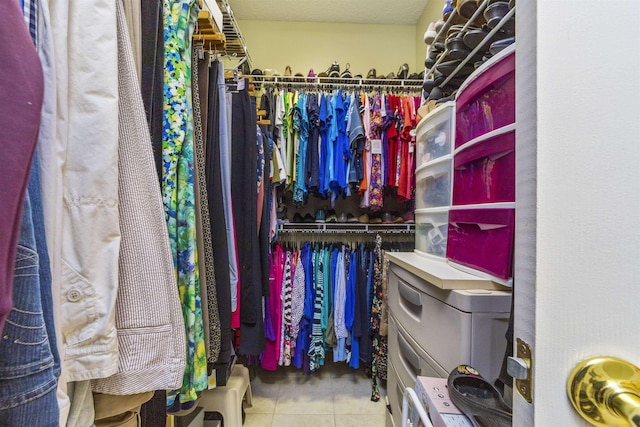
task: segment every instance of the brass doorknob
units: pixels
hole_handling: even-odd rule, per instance
[[[569,397],[576,411],[586,420],[596,426],[640,427],[640,369],[634,365],[619,358],[602,356],[589,359],[578,364],[572,371],[568,379],[567,388]]]

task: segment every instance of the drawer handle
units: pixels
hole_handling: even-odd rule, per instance
[[[402,297],[409,302],[414,305],[418,307],[422,307],[421,298],[421,294],[417,291],[413,289],[402,281],[399,281],[399,292]]]
[[[398,336],[398,341],[400,349],[400,354],[402,358],[408,362],[417,374],[421,373],[420,368],[420,360],[419,356],[413,349],[403,336],[400,333]]]

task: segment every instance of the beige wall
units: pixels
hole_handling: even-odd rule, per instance
[[[416,69],[421,71],[424,67],[424,62],[426,55],[426,50],[427,46],[424,42],[424,34],[430,22],[433,22],[442,19],[442,12],[444,1],[442,0],[429,0],[426,5],[424,10],[415,27],[416,51],[415,55],[416,59]]]
[[[307,75],[309,68],[313,68],[316,74],[327,69],[333,61],[338,61],[342,71],[349,62],[352,75],[359,74],[366,75],[370,68],[375,68],[379,74],[396,73],[403,63],[408,63],[411,73],[416,71],[416,27],[412,25],[372,25],[337,23],[286,22],[239,20],[238,25],[247,44],[252,60],[252,67],[261,69],[274,68],[283,73],[287,65],[291,66],[294,74],[300,72]],[[424,64],[418,71],[422,71]]]

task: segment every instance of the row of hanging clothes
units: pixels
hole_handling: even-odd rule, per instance
[[[347,243],[333,242],[276,243],[270,255],[269,296],[265,298],[264,317],[266,348],[259,361],[265,370],[275,370],[280,366],[294,366],[306,374],[316,372],[328,363],[345,363],[355,369],[365,366],[372,379],[372,400],[377,401],[380,397],[378,379],[386,380],[387,334],[386,276],[381,236],[376,234],[374,242]]]
[[[270,245],[268,235],[271,225],[269,202],[272,188],[268,179],[270,152],[269,141],[257,125],[255,98],[250,95],[251,87],[247,79],[241,78],[236,71],[227,74],[215,54],[205,51],[196,44],[193,48],[191,75],[192,108],[183,109],[180,116],[186,120],[187,138],[193,130],[193,150],[183,148],[175,163],[166,162],[173,150],[163,137],[162,187],[169,224],[174,227],[176,248],[174,260],[186,325],[188,344],[187,373],[181,391],[168,393],[167,403],[170,413],[178,413],[193,406],[200,392],[208,388],[207,378],[214,370],[228,373],[236,355],[259,356],[265,348],[262,308],[263,297],[268,294]],[[192,169],[181,178],[180,171],[183,164]],[[183,191],[192,184],[193,195]],[[177,190],[171,182],[178,176]],[[177,175],[170,170],[174,163],[177,168]]]
[[[173,64],[176,69],[186,71],[165,76],[165,87],[184,87],[189,90],[168,91],[166,97],[161,150],[161,187],[185,325],[187,341],[187,358],[182,388],[167,393],[167,407],[171,414],[193,406],[200,392],[208,388],[208,377],[213,370],[230,363],[235,352],[233,345],[233,330],[242,328],[241,305],[249,315],[252,306],[259,305],[259,299],[247,299],[252,293],[242,291],[242,284],[259,287],[261,281],[258,245],[258,218],[255,187],[257,180],[256,167],[247,168],[245,160],[239,161],[242,151],[257,158],[257,133],[255,119],[251,122],[252,103],[248,92],[241,87],[226,84],[222,62],[195,44],[183,64]],[[256,328],[250,327],[246,334],[250,335]]]
[[[344,88],[340,86],[334,89],[324,90],[321,84],[313,84],[282,88],[267,83],[260,100],[260,109],[266,111],[271,122],[268,129],[277,148],[274,152],[272,180],[291,192],[294,204],[301,207],[307,203],[309,195],[331,200],[333,206],[337,198],[359,194],[361,208],[367,208],[374,212],[383,209],[385,197],[395,197],[400,203],[413,199],[415,192],[415,137],[416,115],[421,99],[408,92],[379,91],[369,87]]]
[[[0,99],[17,113],[5,115],[8,157],[0,182],[5,193],[0,228],[0,330],[0,425],[110,425],[109,416],[137,418],[142,404],[150,399],[160,402],[159,418],[146,425],[164,425],[166,413],[192,408],[214,369],[232,362],[234,352],[258,356],[264,349],[262,318],[263,283],[268,283],[268,241],[259,237],[264,209],[258,205],[261,184],[266,181],[258,169],[264,146],[256,124],[255,103],[241,79],[226,84],[223,64],[191,41],[200,8],[195,1],[60,2],[41,0],[0,2],[0,32],[3,76],[14,76],[0,81]],[[245,339],[234,349],[234,331],[239,331]],[[98,408],[120,408],[123,412],[106,415]],[[85,42],[98,48],[88,53]],[[91,32],[81,29],[91,22]]]

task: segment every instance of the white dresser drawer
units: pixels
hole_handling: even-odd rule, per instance
[[[387,392],[392,413],[392,418],[395,426],[402,426],[402,418],[401,414],[402,410],[403,393],[406,386],[414,387],[415,384],[406,385],[400,378],[392,362],[390,360],[388,363]]]
[[[400,338],[390,338],[389,351],[392,358],[400,358],[399,349],[403,344],[405,350],[413,348],[414,353],[404,351],[405,364],[413,374],[414,379],[423,359],[432,368],[441,367],[445,372],[440,371],[436,376],[445,376],[458,365],[468,363],[478,369],[485,378],[492,381],[498,376],[506,346],[505,334],[508,324],[511,294],[503,291],[477,290],[444,290],[436,287],[398,266],[391,263],[389,271],[388,290],[389,310],[404,336]],[[401,364],[397,359],[396,369],[402,375]]]
[[[454,359],[452,368],[456,366],[463,360],[469,360],[471,352],[471,340],[464,337],[471,337],[471,314],[463,312],[442,302],[442,301],[414,286],[415,282],[404,277],[406,272],[397,269],[392,266],[389,275],[388,291],[390,311],[402,326],[418,345],[427,351],[435,361],[446,367],[443,362]]]
[[[393,417],[389,408],[387,408],[385,412],[385,427],[396,427]]]
[[[400,379],[406,384],[415,385],[417,376],[439,377],[446,378],[449,372],[439,365],[411,338],[403,327],[398,325],[397,321],[392,314],[389,318],[389,348],[394,350],[389,352],[389,358],[393,364]]]

